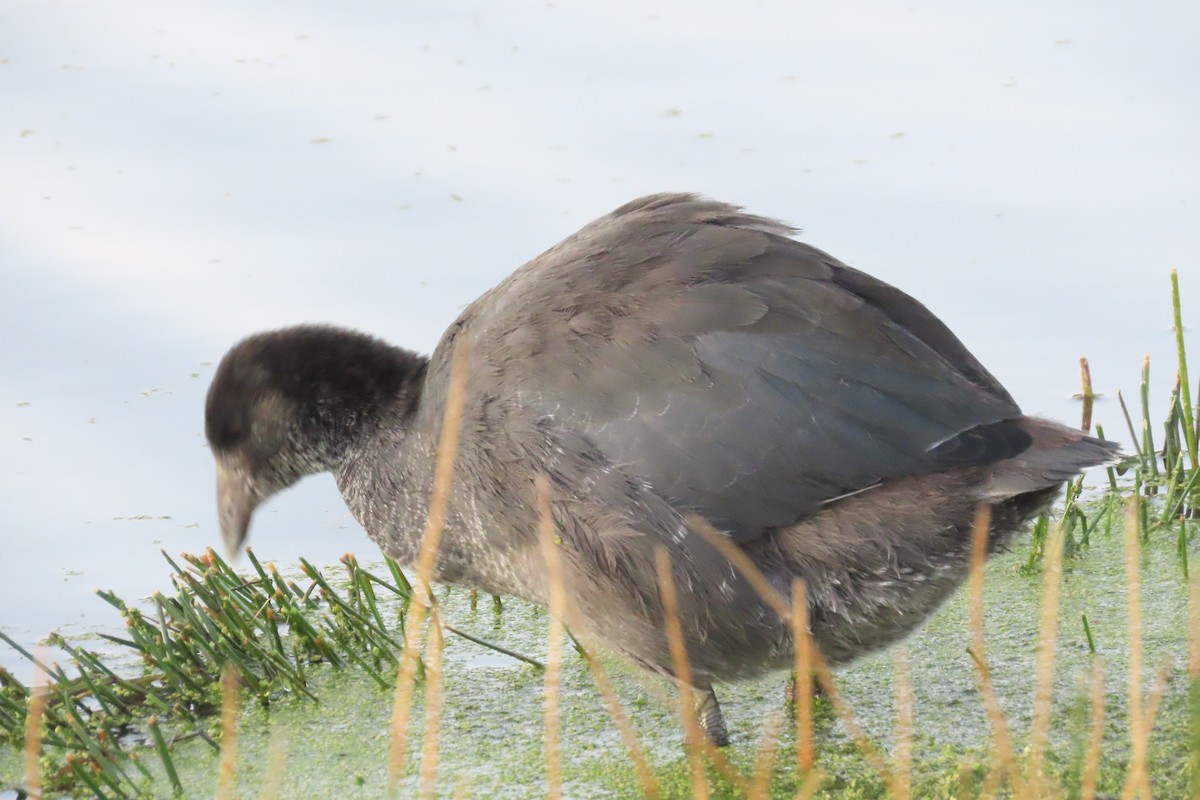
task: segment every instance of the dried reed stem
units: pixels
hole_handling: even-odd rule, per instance
[[[806,774],[796,794],[796,800],[808,800],[813,796],[820,786],[824,778],[824,776],[820,769],[813,769]]]
[[[1044,558],[1042,597],[1039,638],[1036,656],[1034,677],[1035,681],[1033,719],[1030,743],[1030,764],[1029,775],[1034,796],[1041,796],[1047,790],[1043,773],[1043,765],[1053,704],[1053,688],[1054,664],[1065,530],[1061,522],[1052,527]]]
[[[786,623],[791,621],[791,604],[776,591],[744,552],[706,520],[696,515],[690,515],[687,519],[688,526],[722,554],[747,580],[767,605],[771,607]],[[865,758],[879,774],[884,783],[890,783],[890,770],[837,691],[828,666],[814,641],[812,651],[813,672],[843,725],[853,738]]]
[[[390,724],[391,734],[388,774],[389,790],[394,791],[404,771],[408,747],[408,723],[416,677],[419,650],[421,646],[421,636],[420,629],[424,622],[425,607],[414,595],[406,615],[404,643],[394,697],[393,711]],[[423,581],[417,581],[418,585],[428,585]]]
[[[1126,565],[1129,639],[1128,714],[1132,742],[1131,760],[1123,793],[1123,798],[1133,798],[1145,788],[1145,796],[1149,799],[1148,780],[1146,773],[1147,735],[1142,707],[1142,674],[1143,664],[1142,641],[1142,621],[1140,604],[1139,525],[1139,497],[1135,494],[1127,501],[1125,530],[1126,538]]]
[[[554,800],[562,797],[559,739],[558,703],[564,627],[563,620],[566,600],[561,559],[556,542],[556,531],[551,509],[549,484],[545,476],[539,476],[536,483],[537,506],[539,519],[539,539],[549,578],[549,637],[545,673],[544,726],[546,741],[545,751],[549,797]]]
[[[751,585],[761,599],[777,613],[782,620],[789,623],[791,616],[790,604],[770,583],[745,552],[704,518],[698,515],[692,514],[685,519],[689,529],[697,533],[733,565]]]
[[[1172,657],[1168,654],[1164,654],[1147,697],[1143,719],[1147,738],[1153,730],[1162,697],[1166,687],[1172,664]]]
[[[746,794],[747,800],[767,800],[769,787],[779,743],[779,736],[783,721],[781,711],[777,708],[768,718],[760,734],[759,744],[756,754],[752,778],[747,788]]]
[[[586,652],[585,661],[615,723],[627,752],[635,767],[643,795],[650,800],[656,800],[659,795],[658,787],[642,744],[628,716],[621,705],[614,688],[598,658]],[[576,611],[568,596],[567,602],[568,612],[567,616],[573,629],[582,630]]]
[[[702,736],[700,749],[703,755],[708,759],[710,763],[728,782],[734,786],[739,793],[744,794],[749,792],[750,780],[733,765],[724,754],[723,750],[713,745],[706,736]]]
[[[226,663],[222,670],[222,684],[221,737],[218,772],[217,800],[233,800],[236,786],[236,745],[239,686],[237,671],[232,664]]]
[[[980,800],[993,800],[998,796],[1001,785],[1003,783],[1004,771],[998,764],[993,763],[990,767],[985,777],[984,784],[981,788],[979,795]]]
[[[792,583],[791,626],[794,645],[794,700],[797,748],[797,769],[799,775],[812,770],[814,763],[813,710],[813,645],[809,628],[806,586],[802,579],[794,579]]]
[[[268,748],[268,763],[263,783],[259,795],[260,800],[278,800],[281,790],[282,780],[286,759],[287,742],[285,728],[281,725],[277,725],[272,728]]]
[[[893,800],[910,800],[912,784],[912,745],[914,725],[914,707],[910,657],[906,646],[900,645],[893,648],[893,684],[896,715],[896,731],[891,789]]]
[[[47,678],[42,666],[43,658],[35,658],[26,724],[23,756],[24,768],[24,789],[30,800],[42,800],[41,784],[41,769],[40,764],[43,720],[46,702],[47,688]]]
[[[460,431],[463,401],[467,376],[466,367],[469,348],[465,341],[459,340],[452,358],[450,377],[439,440],[434,480],[429,509],[418,555],[418,576],[405,618],[405,632],[390,726],[391,738],[388,771],[389,792],[394,792],[405,767],[408,748],[408,726],[424,623],[432,598],[429,587],[434,572],[448,501]]]
[[[819,650],[814,648],[813,654],[815,674],[823,692],[831,704],[842,725],[853,740],[865,759],[877,772],[882,782],[891,785],[891,770],[865,731],[858,723],[851,710],[842,697],[833,682],[831,671]]]
[[[443,701],[443,684],[444,676],[443,665],[444,643],[440,618],[436,605],[430,609],[425,688],[425,716],[422,742],[421,797],[432,799],[435,795],[438,766],[439,740]]]
[[[707,737],[702,737],[703,754],[709,761],[710,765],[724,776],[730,784],[743,794],[749,789],[749,778],[732,765],[724,754],[724,749],[713,746]],[[644,690],[654,696],[661,706],[670,710],[673,714],[677,712],[677,695],[673,695],[661,682],[655,682],[646,675],[643,680],[639,678],[640,673],[634,677]],[[568,596],[568,608],[575,613],[571,606]]]
[[[694,800],[707,800],[708,788],[703,764],[700,755],[706,737],[701,731],[695,712],[690,668],[679,616],[677,592],[671,574],[670,559],[665,547],[660,546],[655,549],[657,576],[662,602],[667,638],[672,660],[673,670],[679,686],[680,713],[686,740],[686,750],[690,766]]]
[[[984,570],[991,519],[991,507],[981,503],[977,508],[972,537],[972,551],[969,578],[969,609],[971,645],[968,652],[975,664],[979,675],[980,689],[993,734],[994,749],[1004,770],[1009,775],[1016,797],[1026,796],[1024,782],[1017,766],[1005,716],[1001,708],[991,680],[990,669],[986,658],[983,611],[983,592]]]
[[[1104,707],[1103,661],[1097,657],[1093,662],[1090,679],[1091,721],[1088,744],[1082,772],[1080,796],[1081,800],[1095,800],[1095,792],[1099,771],[1100,756],[1103,739]]]

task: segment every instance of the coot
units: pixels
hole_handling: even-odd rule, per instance
[[[446,398],[451,352],[460,341],[469,344],[469,374],[448,518],[437,563],[437,580],[547,604],[547,583],[538,543],[534,481],[548,477],[568,585],[592,636],[652,671],[672,673],[654,564],[659,545],[670,554],[693,678],[710,738],[723,744],[727,737],[711,685],[787,666],[793,647],[788,628],[730,563],[687,525],[687,515],[701,515],[744,551],[784,594],[795,576],[806,580],[813,638],[830,663],[843,663],[905,636],[943,602],[967,575],[972,521],[978,503],[993,505],[990,550],[1001,548],[1076,472],[1114,457],[1115,447],[1057,423],[1024,416],[1010,395],[941,321],[909,295],[791,237],[791,227],[693,194],[659,194],[636,200],[599,219],[528,263],[464,310],[429,358],[354,331],[309,324],[255,335],[234,346],[220,363],[206,400],[206,434],[216,459],[221,534],[231,550],[243,543],[254,508],[305,475],[330,470],[354,515],[388,556],[414,563],[432,487],[436,442]]]

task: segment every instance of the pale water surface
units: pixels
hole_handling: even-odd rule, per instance
[[[637,195],[662,190],[698,190],[801,225],[809,242],[912,292],[945,319],[1030,411],[1075,420],[1076,359],[1090,356],[1099,391],[1134,393],[1141,355],[1153,353],[1161,390],[1173,374],[1167,274],[1178,266],[1192,319],[1200,318],[1200,243],[1197,239],[1200,5],[1174,3],[916,3],[541,2],[265,3],[5,1],[0,20],[0,628],[26,644],[63,625],[113,627],[117,618],[91,594],[99,586],[137,597],[164,586],[168,570],[158,554],[216,545],[211,463],[201,435],[203,396],[216,359],[245,333],[304,320],[349,324],[426,351],[463,306],[520,264],[592,218]],[[330,561],[346,550],[375,553],[326,477],[307,480],[259,513],[252,543],[266,559]],[[1112,402],[1098,418],[1125,440]]]

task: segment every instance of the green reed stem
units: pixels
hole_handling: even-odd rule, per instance
[[[1184,432],[1192,470],[1200,469],[1200,442],[1200,433],[1194,413],[1191,399],[1185,347],[1178,276],[1176,270],[1171,270],[1172,303],[1181,387],[1181,397],[1183,405],[1183,414]]]

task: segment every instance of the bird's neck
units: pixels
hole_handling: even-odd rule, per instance
[[[347,458],[382,437],[405,430],[413,424],[422,401],[428,358],[375,340],[357,342],[344,340],[330,343],[330,349],[313,348],[292,377],[293,396],[300,404],[300,441],[308,444],[313,471],[336,470]]]

